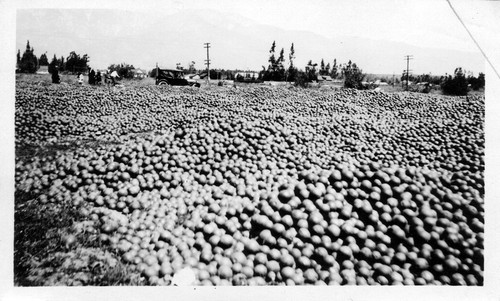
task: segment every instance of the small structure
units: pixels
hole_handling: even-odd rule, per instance
[[[37,69],[36,74],[49,74],[48,70],[48,66],[40,66],[38,70]]]
[[[238,82],[256,83],[262,81],[259,79],[259,75],[257,72],[247,71],[245,72],[237,72],[234,77],[235,81]]]
[[[139,78],[141,79],[146,77],[147,75],[146,71],[139,69],[132,69],[131,71],[133,75],[134,78]]]
[[[258,79],[259,75],[257,72],[246,71],[248,72],[237,72],[235,75],[235,79],[237,79],[237,81],[250,81]]]
[[[317,80],[319,83],[323,83],[327,82],[331,83],[333,82],[333,78],[332,80],[331,76],[327,75],[317,75]]]

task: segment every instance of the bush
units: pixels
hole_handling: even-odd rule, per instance
[[[356,64],[349,61],[348,63],[343,69],[344,79],[345,77],[344,86],[346,88],[362,89],[364,88],[362,82],[365,76],[360,68],[358,68]]]
[[[477,78],[473,76],[469,76],[467,79],[467,81],[471,86],[471,88],[475,91],[485,87],[485,77],[484,73],[479,73],[479,75]]]
[[[309,77],[307,73],[300,71],[296,74],[295,82],[295,86],[306,88],[309,86]]]
[[[69,55],[66,60],[66,62],[64,68],[65,70],[74,74],[80,73],[84,73],[88,72],[88,65],[90,57],[86,54],[85,53],[82,57],[74,51],[71,51]]]
[[[444,94],[448,95],[463,96],[467,95],[468,91],[468,85],[467,80],[463,71],[461,67],[455,69],[454,75],[453,79],[450,74],[444,81],[441,85],[442,90]]]
[[[296,79],[298,75],[298,69],[292,66],[288,69],[286,79],[288,82],[292,82],[296,81]]]

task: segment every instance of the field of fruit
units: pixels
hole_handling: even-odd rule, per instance
[[[16,285],[169,285],[178,271],[188,268],[195,274],[194,285],[336,285],[340,284],[375,285],[482,285],[484,264],[484,96],[452,97],[411,93],[382,93],[344,89],[299,89],[283,87],[216,87],[205,89],[149,86],[117,89],[85,86],[80,87],[18,83],[16,89],[15,131],[16,135],[15,278]]]

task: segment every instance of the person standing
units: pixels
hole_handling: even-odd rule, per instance
[[[92,68],[91,71],[89,73],[89,78],[88,80],[90,85],[94,85],[95,83],[95,72]]]
[[[111,73],[110,77],[111,75],[111,79],[113,83],[113,85],[116,85],[116,81],[119,77],[119,76],[116,70],[115,70]]]
[[[83,79],[84,81],[83,75],[82,73],[78,73],[78,76],[77,77],[79,85],[83,85]]]
[[[60,78],[58,74],[58,69],[57,67],[55,68],[54,69],[52,73],[52,83],[59,84],[60,82]]]
[[[101,75],[100,71],[98,71],[95,78],[95,84],[97,85],[101,85],[101,79],[102,81],[101,76]]]

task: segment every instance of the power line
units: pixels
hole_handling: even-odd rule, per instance
[[[494,71],[499,79],[500,79],[500,76],[498,72],[491,62],[488,57],[483,50],[479,44],[469,30],[461,18],[458,14],[449,0],[446,0],[453,12],[465,29],[473,41],[479,49],[482,54],[488,63]]]
[[[210,73],[209,68],[210,64],[209,53],[210,43],[204,43],[205,46],[203,47],[207,49],[207,59],[205,60],[207,67],[207,85],[210,85]]]
[[[406,78],[406,91],[408,91],[409,79],[409,73],[411,70],[409,68],[409,60],[412,60],[413,59],[413,55],[406,55],[405,58],[406,62],[407,61]]]

